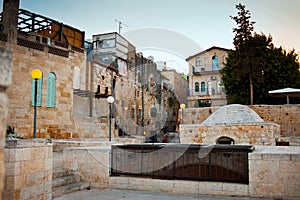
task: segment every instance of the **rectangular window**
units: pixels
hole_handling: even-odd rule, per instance
[[[199,56],[197,59],[196,57],[196,65],[197,67],[202,65],[202,60]]]
[[[134,118],[135,116],[135,109],[133,107],[131,110],[131,118]]]

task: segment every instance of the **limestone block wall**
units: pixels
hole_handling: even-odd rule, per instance
[[[275,145],[276,141],[274,140],[279,136],[280,130],[278,125],[273,123],[241,123],[239,124],[229,124],[207,125],[192,125],[186,124],[180,125],[180,142],[188,144],[192,143],[197,144],[216,144],[217,139],[222,136],[230,137],[230,138],[234,139],[235,143],[236,144],[265,145]]]
[[[213,195],[236,196],[248,196],[248,185],[244,184],[238,184],[218,182],[203,182],[193,181],[173,180],[169,180],[149,179],[143,178],[121,177],[109,177],[109,189],[121,189],[138,190],[156,192],[163,192],[179,194],[202,195]]]
[[[8,45],[12,52],[13,71],[12,82],[13,87],[10,87],[7,91],[9,102],[8,106],[9,110],[7,123],[13,127],[19,137],[28,138],[33,138],[33,106],[31,106],[32,90],[31,70],[38,68],[43,72],[42,97],[42,106],[37,108],[37,137],[66,138],[76,135],[77,131],[74,125],[73,116],[73,82],[74,68],[79,67],[81,71],[86,71],[86,57],[85,53],[64,49],[64,51],[68,52],[68,57],[61,56],[48,53],[49,46],[46,45],[42,51],[14,44],[6,44],[0,41],[0,46],[4,45]],[[46,105],[47,80],[49,73],[55,73],[56,79],[56,108],[47,108]]]
[[[300,185],[299,181],[300,171],[300,147],[283,146],[255,146],[254,151],[249,154],[249,184],[242,184],[218,182],[211,182],[176,180],[166,180],[130,177],[109,177],[109,171],[110,161],[109,156],[111,147],[89,147],[65,148],[64,153],[64,167],[71,170],[80,175],[83,180],[91,182],[91,186],[95,187],[115,189],[123,189],[140,190],[156,192],[168,192],[181,194],[204,195],[212,195],[262,197],[300,198]]]
[[[12,200],[16,200],[23,199],[21,200],[44,199],[52,199],[52,168],[53,156],[52,143],[44,139],[25,139],[23,140],[10,140],[6,142],[5,155],[5,186],[4,191],[2,195],[3,199]]]
[[[76,174],[80,175],[81,179],[82,180],[90,182],[91,187],[108,188],[109,182],[109,157],[110,147],[77,147],[75,148],[65,148],[63,154],[63,167],[72,171]]]
[[[252,109],[266,122],[273,122],[280,125],[280,134],[284,137],[300,137],[300,104],[291,104],[289,105],[258,105],[248,106]],[[184,124],[199,124],[202,122],[220,107],[205,107],[201,108],[187,108],[183,110],[184,118]],[[179,117],[182,116],[180,111]]]
[[[254,152],[249,155],[249,196],[268,197],[296,197],[300,198],[300,147],[291,147],[283,146],[271,147],[267,147],[257,146]]]
[[[12,63],[11,60],[11,52],[0,47],[0,200],[2,199],[1,196],[4,186],[5,171],[4,162],[4,154],[5,140],[6,126],[8,111],[8,100],[6,92],[7,87],[11,84],[12,69],[11,68]]]
[[[265,121],[273,122],[280,125],[280,132],[282,137],[300,137],[300,104],[290,104],[288,105],[260,105],[248,106],[252,109]]]

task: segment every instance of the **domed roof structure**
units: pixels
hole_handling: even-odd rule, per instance
[[[247,106],[242,105],[238,104],[231,104],[233,105],[228,105],[220,108],[210,115],[206,120],[201,123],[201,125],[207,125],[224,124],[245,123],[260,123],[265,121],[254,111]]]

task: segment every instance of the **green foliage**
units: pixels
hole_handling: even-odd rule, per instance
[[[228,55],[225,66],[222,70],[222,77],[228,99],[228,103],[252,104],[251,99],[253,99],[253,103],[258,104],[271,104],[284,103],[284,99],[273,98],[269,96],[268,91],[288,87],[300,88],[300,77],[299,64],[297,60],[298,55],[296,54],[294,50],[288,52],[283,49],[274,47],[271,35],[267,36],[262,33],[260,34],[255,33],[252,37],[253,26],[254,22],[250,22],[250,12],[246,10],[244,5],[239,4],[235,7],[239,10],[238,15],[239,16],[231,17],[238,24],[238,28],[233,29],[236,35],[233,42],[235,46],[236,50],[228,53]],[[300,103],[299,99],[295,100]]]
[[[254,31],[253,24],[256,22],[251,22],[250,20],[251,16],[249,10],[247,10],[245,9],[245,5],[242,5],[241,3],[235,6],[238,10],[238,16],[230,16],[236,23],[238,27],[233,29],[234,34],[235,32],[234,42],[233,42],[236,48],[241,46],[244,42],[249,40],[252,36],[253,29]]]
[[[250,64],[252,68],[241,67],[237,67],[243,60],[237,51],[231,51],[228,56],[226,65],[222,70],[222,77],[225,87],[226,93],[228,97],[228,103],[233,103],[250,104],[249,74],[252,75],[254,103],[257,104],[273,104],[284,103],[286,99],[278,99],[269,96],[268,91],[288,87],[300,88],[300,79],[299,64],[297,61],[297,55],[294,50],[288,52],[280,48],[274,47],[271,36],[267,37],[263,34],[255,34],[249,45],[248,51],[250,63],[248,59],[244,62]]]

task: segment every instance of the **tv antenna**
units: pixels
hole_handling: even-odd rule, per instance
[[[118,23],[119,35],[121,32],[122,27],[123,29],[123,25],[125,25],[127,28],[128,26],[126,24],[116,19],[114,20]]]

